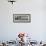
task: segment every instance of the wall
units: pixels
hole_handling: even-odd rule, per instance
[[[39,41],[42,40],[46,40],[46,35],[45,37],[46,33],[46,12],[45,14],[46,10],[46,6],[45,2],[46,2],[45,0],[17,0],[13,5],[9,2],[6,0],[0,0],[0,40],[8,40],[15,39],[17,36],[18,32],[25,32],[31,34],[31,38]],[[13,23],[13,14],[12,16],[13,13],[18,14],[22,14],[23,12],[23,14],[27,13],[31,14],[31,23]]]

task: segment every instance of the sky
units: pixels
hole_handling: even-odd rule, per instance
[[[5,40],[5,41],[8,40],[15,40],[17,36],[19,33],[19,32],[23,32],[27,33],[31,35],[30,37],[34,40],[41,41],[41,40],[45,41],[46,39],[46,0],[16,0],[16,1],[13,5],[9,2],[7,1],[9,0],[0,0],[0,41]],[[31,14],[31,23],[14,23],[13,20],[13,14]]]

